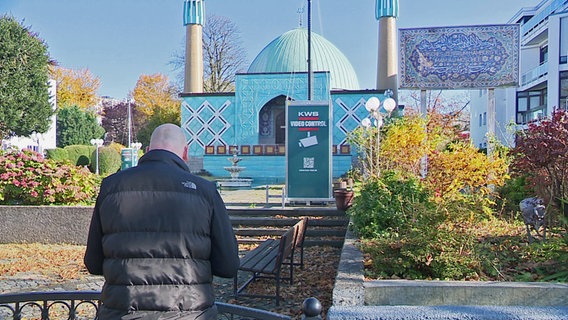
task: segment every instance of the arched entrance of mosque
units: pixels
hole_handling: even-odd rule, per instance
[[[282,95],[272,99],[262,107],[259,113],[259,144],[268,145],[272,144],[281,145],[285,144],[285,105],[286,97]]]

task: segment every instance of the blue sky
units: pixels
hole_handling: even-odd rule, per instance
[[[39,34],[48,43],[50,56],[66,68],[79,69],[88,68],[92,74],[100,78],[101,84],[98,94],[123,99],[134,87],[140,74],[164,73],[174,80],[175,75],[169,63],[174,52],[183,50],[185,33],[182,16],[183,0],[0,0],[0,13],[12,15]],[[375,87],[378,24],[374,17],[374,0],[312,0],[312,29],[336,45],[347,57],[355,68],[362,89]],[[299,23],[298,9],[306,6],[307,0],[205,0],[207,13],[229,17],[239,27],[249,63],[272,40],[287,31],[297,27]],[[505,24],[521,7],[537,5],[541,0],[400,0],[399,28],[415,28],[419,27],[491,24]],[[302,21],[306,27],[306,9]]]

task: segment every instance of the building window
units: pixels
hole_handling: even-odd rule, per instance
[[[568,111],[568,71],[564,71],[560,73],[560,81],[559,88],[560,92],[559,97],[560,95],[559,107],[563,108]]]
[[[486,125],[487,123],[487,114],[485,111],[483,114],[483,125]]]
[[[546,113],[546,96],[547,92],[545,88],[544,90],[527,91],[523,92],[517,92],[517,109],[516,113],[517,115],[516,122],[519,124],[523,124],[542,118]]]
[[[482,114],[479,114],[479,127],[481,127],[483,123],[482,122]]]
[[[548,46],[545,46],[540,48],[540,64],[542,64],[548,61]]]
[[[560,19],[560,35],[559,39],[560,43],[560,59],[559,63],[564,64],[568,63],[568,17],[564,17]]]

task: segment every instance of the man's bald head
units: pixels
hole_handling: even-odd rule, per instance
[[[187,149],[185,136],[182,130],[179,126],[172,124],[168,123],[159,126],[154,130],[151,137],[149,146],[149,150],[153,150],[157,149],[166,150],[174,153],[184,160],[187,160]]]

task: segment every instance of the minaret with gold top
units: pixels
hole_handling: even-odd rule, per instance
[[[377,72],[377,89],[391,89],[393,92],[393,98],[397,100],[398,84],[398,61],[397,38],[397,29],[396,20],[399,14],[399,0],[376,0],[376,5],[375,16],[379,23],[378,59]]]
[[[186,44],[185,61],[184,84],[184,93],[203,93],[203,58],[202,39],[203,27],[205,16],[204,0],[185,0],[184,5],[184,24],[186,27]]]

